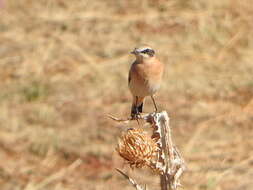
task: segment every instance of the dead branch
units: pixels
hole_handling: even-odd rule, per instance
[[[137,190],[149,190],[147,189],[146,188],[145,186],[144,188],[137,184],[137,182],[131,178],[129,176],[119,169],[116,168],[116,170],[128,180],[136,189]]]
[[[138,116],[138,120],[141,119],[151,124],[153,131],[152,137],[156,143],[158,148],[158,152],[156,156],[156,159],[151,161],[147,166],[154,170],[158,172],[160,176],[160,184],[161,190],[175,190],[181,185],[179,179],[184,171],[186,170],[186,166],[184,160],[177,149],[172,140],[172,132],[171,128],[169,124],[169,119],[168,115],[166,111],[163,111],[159,113],[153,112],[155,113],[151,113],[143,114]],[[118,173],[119,172],[134,185],[137,190],[142,188],[132,179],[121,171],[117,169]],[[113,120],[119,122],[129,122],[136,119],[133,118],[121,119],[112,116],[108,116]]]

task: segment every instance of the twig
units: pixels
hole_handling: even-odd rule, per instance
[[[107,115],[109,118],[117,122],[120,122],[129,123],[129,121],[133,120],[133,118],[129,118],[123,119],[117,118],[111,115]]]
[[[137,184],[137,182],[131,178],[129,176],[119,169],[116,168],[116,170],[128,180],[136,189],[137,190],[149,190],[147,189],[145,188],[147,187],[144,188]]]
[[[125,118],[118,118],[108,114],[107,116],[111,119],[117,122],[129,123],[130,121],[134,121],[138,119],[139,120],[144,120],[150,123],[151,120],[150,120],[154,115],[156,113],[143,113],[137,116],[136,117],[136,118],[131,117]]]
[[[147,122],[151,124],[153,131],[152,137],[156,142],[158,148],[158,152],[156,160],[152,161],[151,165],[149,165],[151,168],[159,172],[160,176],[160,184],[161,190],[176,190],[178,186],[181,186],[179,179],[183,172],[185,171],[186,167],[185,163],[178,150],[174,144],[172,140],[172,134],[171,129],[169,123],[169,118],[167,113],[168,112],[164,111],[159,113],[154,112],[154,113],[143,114],[137,117],[138,119],[142,119]],[[117,169],[118,173],[119,172],[134,185],[135,185],[136,189],[141,188],[135,181],[121,171]],[[130,118],[124,119],[120,119],[112,116],[108,116],[113,120],[119,122],[129,122],[136,119]]]

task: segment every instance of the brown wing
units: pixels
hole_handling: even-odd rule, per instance
[[[130,83],[131,79],[130,73],[129,71],[128,80],[128,85]]]
[[[130,83],[131,79],[131,73],[133,65],[137,63],[135,62],[137,61],[133,62],[130,68],[128,78],[128,85]]]

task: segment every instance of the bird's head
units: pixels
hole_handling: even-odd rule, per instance
[[[147,46],[140,46],[142,47],[135,48],[131,53],[135,55],[138,60],[146,59],[151,58],[155,56],[155,52],[151,47]]]

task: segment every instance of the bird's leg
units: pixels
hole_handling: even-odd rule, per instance
[[[139,127],[140,125],[138,118],[140,116],[140,112],[139,112],[137,104],[138,104],[138,96],[136,96],[136,102],[135,106],[136,104],[135,109],[136,109],[135,112],[136,110],[135,114],[136,113],[135,117]]]
[[[159,111],[158,110],[154,99],[153,95],[151,95],[151,98],[153,102],[155,108],[155,112]]]
[[[136,119],[136,117],[137,119],[139,115],[140,117],[140,112],[138,106],[137,107],[138,103],[138,98],[136,95],[135,99],[136,98],[135,104],[133,104],[132,109],[131,113],[132,111],[132,117]]]

